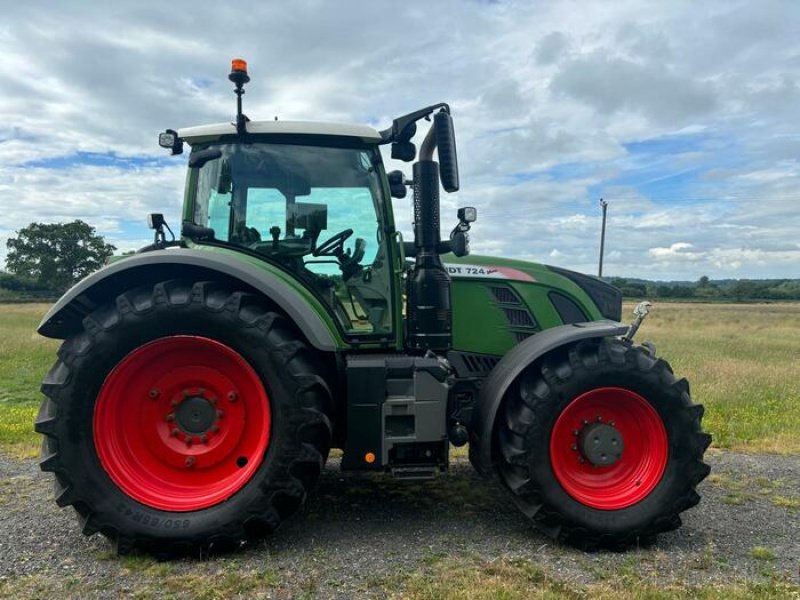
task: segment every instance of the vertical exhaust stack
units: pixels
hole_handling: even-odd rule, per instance
[[[434,115],[434,122],[427,134],[420,149],[419,160],[413,166],[414,196],[414,226],[416,254],[416,262],[409,275],[407,286],[407,344],[411,350],[431,350],[435,352],[445,352],[452,347],[452,316],[449,274],[441,262],[439,254],[441,248],[439,185],[440,178],[446,191],[450,192],[458,190],[458,172],[452,120],[448,112],[442,110]],[[433,160],[433,152],[437,147],[442,167]]]

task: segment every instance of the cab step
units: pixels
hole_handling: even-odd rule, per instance
[[[415,481],[435,479],[441,471],[440,466],[436,465],[416,465],[414,466],[392,467],[390,472],[395,479]]]

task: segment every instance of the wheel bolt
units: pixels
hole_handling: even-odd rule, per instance
[[[186,389],[182,390],[182,396],[185,398],[187,398],[191,396],[191,393],[189,389]]]
[[[599,415],[595,417],[597,422],[602,422],[602,419],[600,415]]]
[[[217,410],[216,413],[218,418],[222,418],[224,415],[223,411],[221,410]]]
[[[208,398],[208,402],[213,406],[216,406],[218,400],[215,396],[211,396],[213,397]]]
[[[579,430],[575,429],[571,431],[574,436],[578,436],[579,434]]]
[[[577,451],[577,445],[573,444],[571,447],[572,452],[573,451]]]
[[[227,395],[228,400],[231,402],[235,402],[238,398],[238,394],[234,391],[230,391]]]
[[[188,436],[185,436],[184,440],[187,446],[191,446],[193,442],[192,438],[191,437],[187,435]]]
[[[185,462],[185,466],[187,467],[191,467],[195,464],[196,460],[194,456],[190,456],[186,458]]]
[[[586,463],[585,462],[585,459],[581,457],[579,459],[579,463],[582,464]]]
[[[609,421],[609,425],[612,427],[616,426],[615,425],[615,422],[613,421]]]
[[[175,416],[173,412],[165,416],[166,421],[170,422],[175,420]]]
[[[170,401],[170,405],[173,407],[177,407],[179,404],[179,400],[175,399],[173,399]]]
[[[585,426],[589,424],[588,420],[584,419],[583,418],[582,423]]]
[[[171,434],[173,437],[177,437],[178,436],[180,432],[178,428],[173,428],[171,432]]]
[[[156,388],[152,388],[148,393],[149,397],[152,399],[156,399],[160,396],[160,392],[161,391]]]
[[[206,434],[202,434],[200,438],[200,441],[203,443],[207,443],[208,441],[208,435]]]
[[[217,424],[214,424],[210,429],[211,432],[215,433],[219,432],[219,428]]]
[[[203,397],[205,396],[205,388],[202,388],[202,387],[198,389],[197,395]]]

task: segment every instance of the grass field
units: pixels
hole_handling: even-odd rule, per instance
[[[706,405],[705,428],[713,434],[715,447],[747,452],[800,453],[800,303],[764,304],[689,304],[666,303],[657,305],[636,338],[655,342],[659,354],[671,363],[676,373],[690,379],[694,400]],[[39,441],[31,428],[40,400],[39,383],[54,360],[58,342],[37,336],[35,328],[48,306],[40,304],[0,305],[0,448],[15,457],[31,457],[37,454]],[[630,306],[625,306],[625,314],[630,315]]]

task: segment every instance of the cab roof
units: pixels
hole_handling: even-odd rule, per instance
[[[366,143],[380,143],[382,139],[381,134],[376,130],[368,126],[352,124],[300,121],[247,121],[246,128],[249,134],[315,135],[357,138]],[[190,144],[202,143],[215,140],[223,136],[236,135],[236,126],[232,123],[220,123],[179,129],[177,133],[180,138]]]

